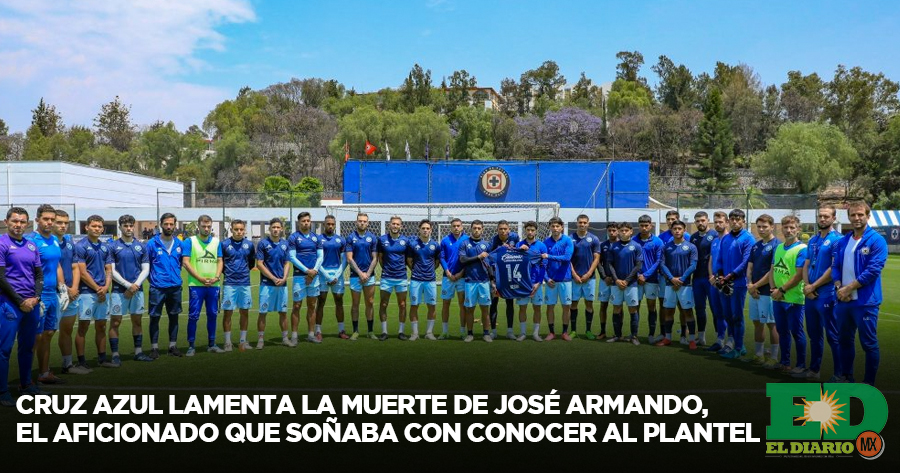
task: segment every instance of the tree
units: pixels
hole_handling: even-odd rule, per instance
[[[8,159],[10,148],[8,141],[8,127],[4,121],[0,118],[0,159]]]
[[[636,51],[631,52],[627,51],[621,51],[615,55],[619,62],[616,67],[616,79],[631,82],[638,82],[646,87],[646,79],[639,76],[639,72],[644,62],[644,57],[640,52]]]
[[[528,82],[537,97],[546,97],[550,100],[556,100],[556,96],[560,86],[565,85],[565,78],[560,74],[558,65],[553,60],[548,60],[543,63],[538,68],[528,71],[523,75],[525,80]]]
[[[266,207],[284,207],[290,205],[290,198],[292,191],[292,187],[290,181],[284,176],[272,176],[266,177],[262,185],[259,189],[260,197],[260,205]]]
[[[477,86],[477,80],[474,76],[470,76],[465,69],[454,71],[450,78],[450,82],[445,91],[446,101],[446,113],[451,113],[457,108],[461,106],[465,106],[470,104],[469,93],[469,89]]]
[[[598,95],[600,92],[597,86],[593,85],[592,80],[586,77],[585,73],[581,72],[579,80],[573,88],[569,103],[579,108],[586,110],[593,110],[599,107]]]
[[[501,80],[500,87],[500,94],[502,101],[500,110],[508,116],[511,117],[522,114],[524,108],[524,104],[519,95],[519,86],[513,78],[505,78]]]
[[[425,156],[426,145],[430,147],[431,159],[441,158],[444,148],[451,141],[450,128],[446,120],[428,107],[418,107],[412,114],[393,112],[387,112],[383,114],[385,140],[390,146],[393,151],[392,159],[405,159],[405,147],[408,142],[411,156],[419,159]]]
[[[878,138],[877,144],[868,158],[860,161],[860,165],[857,171],[861,176],[868,176],[871,180],[871,184],[866,186],[870,195],[864,196],[870,200],[877,199],[879,208],[886,209],[893,209],[900,208],[900,115],[895,115],[889,121],[885,131]]]
[[[41,98],[36,109],[32,109],[32,123],[43,136],[48,137],[53,135],[63,130],[63,125],[61,117],[57,112],[55,106],[48,104]]]
[[[576,108],[564,108],[556,112],[548,112],[544,118],[542,135],[550,152],[550,156],[555,159],[592,159],[598,157],[598,149],[600,145],[600,131],[602,124],[601,119],[583,110]]]
[[[824,81],[815,73],[804,76],[800,71],[788,71],[788,81],[781,85],[781,103],[787,121],[796,122],[808,122],[817,121],[821,116],[826,102],[824,89],[825,85]]]
[[[135,135],[135,125],[131,122],[130,115],[130,107],[123,104],[117,95],[114,100],[102,106],[100,113],[94,120],[94,127],[96,128],[98,141],[102,144],[106,144],[119,151],[127,151],[131,145],[133,139]]]
[[[329,147],[332,156],[342,162],[345,154],[344,149],[345,143],[349,144],[351,159],[383,159],[383,146],[378,145],[384,141],[384,116],[374,106],[366,105],[357,108],[351,113],[338,119],[338,132],[331,141]],[[367,156],[364,151],[364,144],[367,140],[375,144],[379,149],[373,156]]]
[[[292,189],[295,197],[295,206],[319,207],[321,203],[322,194],[324,187],[321,181],[315,177],[307,176],[301,179]]]
[[[432,106],[432,82],[430,70],[424,70],[419,64],[415,64],[401,86],[400,91],[404,108],[409,112],[413,112],[417,106]]]
[[[249,137],[253,135],[256,124],[260,121],[262,112],[268,102],[267,96],[261,93],[254,92],[248,87],[243,87],[234,100],[227,100],[217,105],[207,116],[204,121],[203,126],[209,136],[215,139],[219,139],[230,131],[235,130]]]
[[[695,80],[690,70],[684,64],[675,66],[672,60],[664,55],[660,55],[658,63],[650,68],[660,77],[656,90],[657,100],[675,112],[687,107],[699,107],[699,98],[695,86]]]
[[[617,79],[613,84],[607,99],[607,110],[610,117],[617,117],[624,114],[634,113],[640,110],[649,108],[652,104],[652,97],[648,88],[637,82],[621,79]]]
[[[825,88],[827,100],[823,115],[829,122],[843,131],[850,139],[861,155],[866,156],[876,144],[877,132],[884,129],[890,117],[900,111],[900,100],[897,95],[900,85],[886,78],[883,73],[874,74],[855,67],[848,71],[843,65],[839,65],[831,82]]]
[[[768,141],[766,151],[753,159],[753,168],[757,175],[792,182],[799,192],[805,194],[816,192],[824,188],[832,181],[849,177],[852,167],[859,158],[857,153],[846,136],[835,126],[819,123],[789,123],[782,126],[775,137]]]
[[[451,137],[455,135],[451,149],[451,156],[456,159],[481,160],[494,160],[493,132],[490,112],[483,109],[472,107],[460,107],[450,115]]]
[[[697,164],[696,168],[691,170],[691,176],[696,179],[706,192],[714,193],[726,191],[732,188],[735,182],[734,171],[734,145],[730,125],[723,110],[721,93],[718,88],[712,88],[704,105],[704,118],[700,121],[698,135],[693,147]]]

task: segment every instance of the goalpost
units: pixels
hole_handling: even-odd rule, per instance
[[[369,215],[369,230],[376,234],[385,232],[391,217],[398,216],[403,220],[402,235],[417,235],[419,221],[427,218],[433,222],[432,238],[438,241],[449,233],[451,219],[460,218],[466,228],[472,220],[478,219],[484,222],[485,237],[491,237],[495,235],[498,220],[507,220],[512,230],[522,236],[525,222],[534,221],[538,224],[538,238],[544,238],[549,235],[548,219],[559,215],[560,204],[553,202],[542,203],[443,203],[421,204],[338,204],[326,206],[327,212],[336,217],[340,234],[345,235],[354,230],[357,214],[361,212]]]

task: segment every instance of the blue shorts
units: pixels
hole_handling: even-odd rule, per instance
[[[530,304],[538,306],[543,305],[544,293],[545,287],[542,283],[535,292],[533,296],[519,299],[516,300],[517,305],[526,305]]]
[[[680,289],[676,290],[673,285],[665,285],[665,297],[663,303],[663,307],[669,309],[675,309],[678,304],[683,309],[694,309],[694,304],[693,289],[691,285],[682,285]]]
[[[125,293],[114,292],[109,295],[110,309],[110,316],[119,316],[135,314],[136,315],[143,314],[144,310],[144,294],[142,289],[134,294],[131,298],[125,298]]]
[[[311,282],[307,284],[305,276],[301,275],[293,277],[292,294],[294,303],[295,302],[301,301],[306,298],[313,297],[318,297],[320,292],[319,281],[319,276],[313,278]]]
[[[491,302],[490,286],[490,282],[486,281],[484,282],[466,282],[465,287],[465,301],[464,306],[468,308],[475,307],[476,305],[483,306],[490,306]]]
[[[360,279],[357,277],[352,277],[349,279],[350,287],[351,291],[358,292],[363,292],[363,286],[360,282]],[[374,275],[368,279],[365,285],[367,287],[375,285],[376,281]]]
[[[572,282],[571,301],[576,302],[582,299],[593,302],[596,296],[596,280],[592,278],[586,282],[580,283]]]
[[[73,317],[78,315],[80,306],[78,298],[70,299],[69,303],[65,310],[61,313],[61,318]]]
[[[150,317],[160,317],[164,306],[168,315],[172,316],[176,316],[181,313],[182,303],[182,286],[177,286],[162,288],[156,288],[151,286],[149,292],[149,304],[148,311]]]
[[[601,302],[609,302],[611,295],[611,286],[607,285],[605,281],[601,279],[599,283],[599,290],[597,299]]]
[[[382,278],[380,284],[380,290],[385,292],[392,293],[392,292],[401,293],[407,292],[409,283],[407,279],[398,279]]]
[[[445,276],[442,280],[441,291],[441,296],[442,300],[451,300],[457,294],[465,291],[465,279],[462,278],[454,282]]]
[[[773,303],[771,297],[772,296],[760,295],[758,300],[752,297],[749,297],[749,314],[751,321],[769,324],[774,324],[775,320],[773,310]]]
[[[625,304],[629,307],[638,307],[640,302],[638,288],[636,285],[632,285],[623,290],[616,286],[611,287],[611,301],[614,306]]]
[[[328,283],[330,279],[321,272],[317,275],[320,294],[330,292],[336,295],[340,295],[344,294],[345,289],[344,284],[345,286],[344,280],[342,274],[338,276],[335,283],[330,285]]]
[[[410,305],[417,306],[423,303],[429,305],[436,305],[436,281],[414,281],[410,281],[409,291]]]
[[[555,305],[558,301],[563,305],[571,305],[572,301],[572,284],[571,280],[566,282],[556,282],[554,287],[550,288],[549,284],[545,286],[544,304],[548,305]]]
[[[223,289],[222,306],[223,310],[229,311],[237,309],[242,309],[246,310],[250,309],[252,305],[251,288],[250,286],[229,286],[225,285]]]
[[[99,295],[95,294],[80,294],[78,299],[79,301],[79,312],[78,316],[80,321],[91,321],[89,320],[105,321],[108,317],[108,299],[101,303],[97,301]]]
[[[659,298],[659,283],[653,283],[645,282],[645,285],[637,285],[638,291],[638,299],[642,300],[645,298],[649,300],[655,300]]]
[[[39,331],[54,331],[58,330],[59,322],[59,301],[57,293],[41,294],[41,306],[39,327]]]
[[[258,312],[264,314],[270,312],[279,312],[283,313],[287,312],[287,306],[288,292],[286,286],[279,286],[261,285],[259,295],[259,308]]]

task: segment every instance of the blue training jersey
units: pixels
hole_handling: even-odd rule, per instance
[[[661,239],[651,234],[649,238],[645,240],[641,238],[639,233],[632,238],[632,241],[641,246],[643,253],[643,265],[641,271],[647,283],[658,283],[659,266],[662,259],[664,245]]]
[[[141,272],[143,263],[149,263],[149,259],[146,246],[134,238],[130,244],[125,242],[120,238],[111,243],[111,248],[113,261],[116,272],[126,280],[133,283],[137,280]],[[128,288],[123,286],[114,280],[113,282],[112,291],[118,293],[124,293]]]
[[[734,275],[733,281],[735,287],[747,287],[747,276],[746,271],[750,256],[750,252],[755,242],[753,236],[743,228],[741,231],[736,234],[729,232],[723,238],[721,243],[719,259],[720,259],[720,269],[726,276],[730,274]]]
[[[344,249],[346,242],[344,238],[337,234],[333,234],[329,236],[322,233],[319,237],[321,243],[321,247],[323,251],[323,257],[322,268],[329,269],[337,269],[341,267],[342,263],[342,256],[344,253]]]
[[[485,282],[489,281],[489,276],[483,260],[476,260],[470,262],[464,266],[465,272],[466,282]],[[470,258],[489,251],[489,243],[481,239],[477,240],[470,237],[461,243],[460,250],[465,255]]]
[[[407,256],[413,259],[412,276],[413,281],[432,282],[436,280],[435,271],[440,262],[441,256],[441,246],[433,240],[429,240],[424,243],[419,237],[415,237],[409,240],[407,251]]]
[[[658,237],[663,243],[665,245],[672,241],[674,237],[673,236],[671,230],[666,230],[665,232],[661,233]]]
[[[601,254],[601,243],[599,238],[589,232],[582,239],[575,231],[571,236],[573,243],[573,253],[571,263],[574,268],[576,273],[580,276],[586,274],[590,268],[595,254]],[[594,277],[593,270],[589,276],[591,279]]]
[[[250,239],[246,238],[239,240],[229,238],[220,243],[223,263],[224,286],[250,286],[250,268],[255,266],[256,256],[256,250],[253,243]]]
[[[318,235],[311,232],[305,235],[298,231],[291,234],[288,238],[288,249],[296,251],[297,259],[305,266],[309,269],[315,269],[317,258],[317,252],[322,249],[322,244]],[[293,266],[293,276],[300,276],[305,274],[299,267]]]
[[[285,263],[289,261],[289,243],[284,239],[280,239],[276,242],[267,236],[260,241],[257,246],[256,255],[256,260],[263,263],[275,279],[281,279],[285,277],[284,270]],[[260,285],[275,286],[274,281],[268,278],[264,274],[260,276]]]
[[[59,263],[62,267],[62,270],[66,286],[71,287],[73,280],[73,276],[74,276],[72,267],[74,260],[74,244],[70,235],[64,235],[62,243],[60,244],[61,256]]]
[[[451,233],[446,236],[442,239],[440,244],[441,248],[441,266],[445,273],[450,273],[455,274],[462,270],[462,266],[459,262],[459,257],[460,244],[468,238],[468,234],[462,233],[459,238],[454,237]]]
[[[624,242],[618,241],[610,245],[608,265],[614,272],[616,278],[627,282],[629,286],[633,286],[637,284],[637,276],[628,277],[636,268],[643,263],[643,252],[640,246],[633,241]]]
[[[346,244],[345,253],[352,253],[353,259],[360,270],[366,272],[373,260],[373,253],[377,252],[378,239],[374,234],[368,231],[361,235],[356,230],[346,237]],[[352,269],[351,265],[350,278],[357,278],[360,276]]]
[[[162,239],[159,233],[147,243],[147,249],[150,266],[150,286],[156,288],[168,288],[182,285],[181,269],[182,265],[182,253],[183,249],[181,243],[178,239],[173,237],[171,241],[171,246],[167,245]]]
[[[723,237],[719,236],[714,238],[710,246],[710,260],[711,268],[713,273],[709,276],[714,276],[719,274],[721,270],[721,264],[720,255],[721,245]]]
[[[541,254],[529,250],[513,249],[502,245],[490,253],[489,260],[493,264],[497,291],[502,299],[521,299],[529,297],[533,287],[531,266],[533,262],[538,264],[541,260]]]
[[[381,279],[407,279],[406,254],[409,241],[406,236],[400,235],[395,239],[388,234],[379,237],[378,244],[378,252],[382,254],[382,268]]]
[[[614,242],[608,239],[600,243],[600,259],[597,268],[597,274],[604,278],[610,276],[606,272],[607,259],[609,258],[609,250]]]
[[[559,240],[554,240],[551,236],[545,239],[544,242],[548,249],[547,253],[548,255],[547,261],[546,278],[555,282],[567,282],[571,281],[571,261],[574,250],[574,245],[571,238],[563,234]]]
[[[110,248],[107,242],[99,240],[97,244],[91,243],[90,239],[85,237],[75,245],[75,261],[78,263],[84,263],[88,274],[92,277],[95,283],[100,286],[106,285],[106,279],[105,266],[113,262]],[[79,286],[79,292],[93,294],[97,292],[86,285],[82,276],[82,281]]]
[[[45,238],[37,232],[33,232],[25,236],[26,239],[34,243],[39,251],[43,276],[43,293],[48,294],[56,293],[58,282],[57,270],[61,259],[61,249],[57,238],[51,234],[49,238]]]
[[[542,241],[536,240],[532,242],[528,242],[527,240],[522,240],[517,244],[517,248],[527,245],[529,253],[537,256],[537,262],[532,261],[531,268],[531,277],[532,285],[536,283],[543,283],[546,276],[546,263],[540,256],[545,253],[547,253],[547,248]]]
[[[510,245],[515,246],[519,242],[520,238],[515,232],[510,232],[507,237],[506,241],[500,241],[499,235],[493,236],[491,240],[491,251],[492,251],[501,246],[506,245]]]
[[[677,244],[673,237],[665,246],[663,252],[663,258],[661,262],[661,273],[665,276],[667,280],[677,277],[686,285],[691,283],[691,276],[695,272],[698,259],[697,248],[693,244],[685,240]]]
[[[750,283],[755,283],[768,273],[771,268],[773,259],[774,251],[781,242],[778,238],[774,238],[767,242],[761,239],[755,243],[751,249],[750,260],[752,264],[751,279]],[[770,296],[771,292],[771,287],[766,283],[758,289],[760,295]]]
[[[814,282],[827,272],[829,272],[833,262],[834,252],[837,243],[843,236],[837,232],[833,230],[825,237],[821,237],[818,232],[807,242],[807,257],[810,262],[808,278],[810,283]],[[819,297],[823,300],[831,300],[835,298],[835,290],[833,282],[829,282],[815,289]]]
[[[713,241],[717,239],[718,235],[715,230],[708,229],[707,233],[696,232],[690,236],[690,242],[696,246],[698,251],[698,260],[697,269],[694,274],[695,278],[709,279],[709,274],[708,265],[710,260]]]

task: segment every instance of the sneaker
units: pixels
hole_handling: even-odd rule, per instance
[[[258,350],[262,350],[263,349],[265,344],[264,339],[259,339],[257,343],[255,348]]]
[[[307,341],[311,343],[317,344],[321,344],[322,342],[319,338],[314,335],[308,335],[307,337]]]
[[[507,331],[506,336],[506,338],[512,340],[516,340],[516,337],[512,331]]]
[[[706,347],[706,351],[713,352],[718,352],[723,349],[723,345],[718,341],[715,342],[715,343],[707,348]]]
[[[19,395],[49,395],[52,393],[42,390],[36,383],[32,383],[25,387],[19,387]]]
[[[811,370],[807,370],[804,376],[794,375],[792,375],[792,377],[799,378],[801,378],[813,380],[819,380],[820,378],[820,374],[819,372],[815,372]]]
[[[252,346],[246,341],[239,343],[238,351],[243,352],[252,350]]]
[[[153,360],[155,360],[159,358],[160,356],[158,348],[152,348],[149,357],[150,358]]]
[[[638,346],[641,344],[637,336],[633,336],[631,339],[631,343],[636,346]]]
[[[350,335],[349,340],[353,341],[357,341],[359,338],[359,334],[358,332],[354,332]]]
[[[525,340],[526,339],[526,335],[525,334],[521,334],[515,339],[517,342],[521,342]]]
[[[544,341],[551,341],[555,339],[556,338],[555,334],[551,332],[544,338]]]
[[[439,339],[435,337],[433,333],[429,332],[428,334],[427,332],[424,338],[429,340],[434,341],[438,340]],[[445,334],[441,334],[442,336]],[[442,340],[444,339],[442,338],[441,338]]]
[[[183,356],[179,349],[175,346],[171,346],[168,350],[168,355],[171,356],[177,357],[181,357]]]
[[[734,360],[739,358],[741,355],[740,356],[740,351],[733,349],[729,349],[720,355],[722,358]]]
[[[143,352],[140,353],[134,355],[134,361],[145,362],[151,362],[155,360]]]
[[[781,365],[780,364],[777,360],[769,358],[762,366],[763,368],[767,370],[776,370],[780,369]]]
[[[419,339],[419,334],[414,332],[414,333],[411,334],[409,338],[409,341],[415,341]]]
[[[761,357],[754,355],[749,355],[747,356],[743,356],[739,358],[739,361],[752,363],[753,362],[757,362],[755,361]]]
[[[224,345],[223,351],[226,352],[232,352],[233,350],[233,344],[230,342],[226,343]]]
[[[387,333],[382,333],[376,338],[380,341],[384,341],[388,340],[389,336]]]
[[[846,383],[846,379],[842,376],[833,375],[827,382],[828,383]]]
[[[681,336],[683,337],[680,337],[680,344],[685,346],[688,345],[688,341],[686,337],[685,336]]]
[[[808,370],[806,368],[796,367],[795,367],[788,373],[792,376],[790,377],[799,378],[806,378]]]
[[[492,339],[496,339],[497,337],[497,333],[496,329],[492,329],[490,332],[490,336]]]
[[[725,345],[717,352],[720,356],[724,356],[726,354],[730,353],[735,350],[732,346],[726,345]]]
[[[467,343],[469,342],[472,342],[474,339],[473,335],[468,335],[462,340]]]
[[[596,339],[597,341],[601,341],[607,338],[607,334],[604,332],[602,332],[596,336]]]
[[[563,339],[561,340],[567,341],[567,342],[572,340],[572,339],[568,332],[564,332],[561,337]]]
[[[112,362],[117,365],[120,366],[121,366],[122,362],[120,355],[116,354],[112,356]]]
[[[700,337],[698,336],[695,340],[697,345],[700,346],[706,346],[705,334],[704,337]]]
[[[490,343],[493,342],[494,338],[494,335],[492,334],[484,334],[483,336],[483,340],[486,342]]]
[[[121,365],[121,363],[115,363],[114,360],[107,360],[99,364],[101,367],[110,368],[119,368]]]
[[[73,374],[78,374],[80,375],[92,373],[92,369],[88,368],[85,364],[78,364],[69,368],[68,373]]]
[[[537,342],[542,342],[544,341],[542,337],[538,334],[533,334],[532,337],[533,340]]]
[[[369,339],[376,340],[381,340],[381,337],[373,332],[369,332],[367,336]]]
[[[614,336],[607,338],[605,341],[608,343],[614,343],[619,341],[619,337]]]
[[[450,337],[450,335],[446,332],[442,332],[437,338],[437,340],[448,340]]]
[[[217,353],[215,354],[225,353],[225,350],[224,350],[216,345],[211,346],[206,350],[210,353]]]
[[[64,379],[56,376],[51,372],[46,375],[42,375],[38,377],[37,382],[44,384],[65,384],[67,381]]]
[[[321,332],[317,332],[315,335],[315,336],[320,343],[323,339],[322,333]]]
[[[0,394],[0,406],[7,407],[15,407],[16,402],[11,393],[8,391]]]
[[[402,341],[406,341],[409,340],[409,335],[408,337],[405,333],[401,332],[402,333],[399,333],[397,338]]]
[[[286,337],[282,337],[282,345],[293,348],[297,346],[297,343]]]
[[[628,336],[621,337],[621,340],[625,342],[631,342],[631,341],[633,337],[630,335]]]
[[[584,334],[584,337],[588,340],[596,340],[597,338],[592,332],[588,331],[587,330]]]
[[[693,340],[689,342],[689,350],[696,351],[698,348],[697,342]]]
[[[193,347],[189,347],[185,354],[186,357],[191,357],[195,356],[196,353],[196,349]]]
[[[763,366],[770,358],[769,356],[765,355],[764,355],[760,357],[757,357],[751,361],[751,364],[755,366]]]
[[[662,338],[664,339],[660,341],[655,343],[654,346],[661,347],[663,347],[670,346],[672,341],[667,338]]]
[[[63,366],[61,369],[61,373],[63,374],[67,374],[69,373],[69,369],[73,367],[75,365],[70,365],[66,366]]]
[[[351,336],[347,335],[345,331],[340,331],[338,335],[340,339],[345,340],[349,339],[350,337]]]

